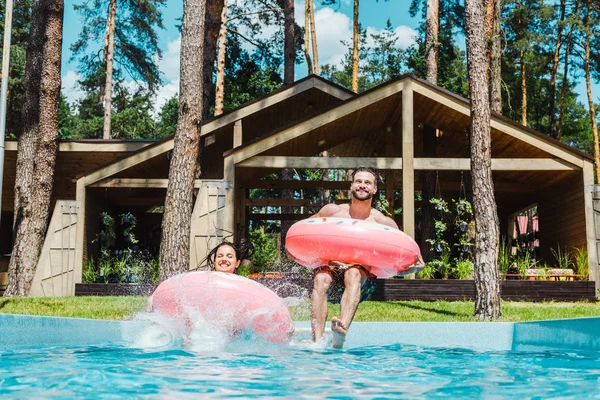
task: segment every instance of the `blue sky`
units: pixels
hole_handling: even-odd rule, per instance
[[[340,5],[323,7],[318,0],[315,3],[315,15],[320,64],[340,62],[347,50],[340,42],[340,40],[350,41],[352,36],[352,2],[348,0],[341,0]],[[364,0],[360,2],[359,17],[362,25],[369,33],[382,30],[389,18],[399,37],[398,45],[404,48],[413,43],[420,17],[411,18],[408,11],[410,4],[409,0]],[[163,57],[159,64],[163,80],[163,86],[157,95],[156,104],[157,110],[169,98],[179,91],[179,58],[180,36],[176,28],[177,20],[182,15],[183,1],[168,0],[167,5],[163,10],[163,20],[165,28],[159,32],[159,44],[163,52]],[[77,88],[77,61],[69,62],[71,55],[69,48],[77,38],[81,28],[80,16],[73,10],[73,6],[84,0],[65,0],[65,9],[62,72],[62,88],[69,102],[73,104],[81,94]],[[296,21],[299,25],[304,26],[304,1],[295,0]],[[581,77],[577,89],[581,103],[587,104],[584,81]],[[306,75],[306,65],[297,65],[295,78],[299,79]],[[600,97],[600,85],[596,84],[592,88],[596,102]],[[229,0],[230,3],[244,0]],[[460,47],[464,48],[464,43],[459,43]]]

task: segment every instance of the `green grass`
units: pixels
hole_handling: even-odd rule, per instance
[[[83,297],[41,298],[0,298],[0,313],[5,313],[100,319],[130,319],[134,313],[144,311],[147,298],[139,296],[119,297]],[[472,301],[453,302],[398,301],[394,302],[365,302],[360,305],[354,321],[400,321],[427,322],[476,321],[473,315],[474,307]],[[600,303],[576,303],[554,302],[536,303],[503,301],[502,306],[502,321],[526,321],[600,316]],[[290,307],[292,318],[297,321],[309,319],[308,299],[298,305]],[[339,306],[330,305],[328,316],[339,315]]]
[[[57,297],[35,298],[0,298],[0,313],[24,314],[29,315],[51,316],[117,320],[128,319],[136,312],[145,310],[146,298],[139,296],[118,297],[102,296],[83,296],[79,297]]]

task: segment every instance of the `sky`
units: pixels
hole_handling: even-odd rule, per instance
[[[315,20],[320,64],[339,64],[348,49],[339,42],[343,40],[349,42],[352,38],[352,22],[353,2],[349,0],[341,0],[337,6],[322,6],[320,0],[315,0]],[[166,6],[163,10],[163,22],[165,29],[159,31],[159,45],[164,55],[159,62],[159,67],[162,74],[163,85],[158,92],[155,102],[155,110],[159,110],[166,100],[178,92],[179,86],[179,62],[180,34],[176,27],[182,14],[183,0],[167,0]],[[369,34],[384,29],[389,18],[399,38],[397,43],[402,48],[408,47],[413,43],[421,15],[411,18],[408,11],[411,1],[407,0],[369,0],[360,1],[359,20]],[[81,3],[85,0],[65,0],[65,9],[62,72],[62,88],[68,102],[73,105],[82,94],[77,87],[77,60],[70,61],[71,56],[70,47],[76,41],[81,29],[80,17],[73,9],[73,5]],[[304,26],[304,1],[295,0],[295,17],[298,25]],[[580,101],[587,104],[584,78],[581,78],[576,90]],[[296,80],[307,75],[306,64],[296,65]],[[597,102],[600,97],[600,84],[594,84],[592,90]],[[461,48],[465,49],[464,38],[462,43],[457,43]],[[231,3],[244,0],[228,0]],[[136,84],[130,81],[131,86]]]

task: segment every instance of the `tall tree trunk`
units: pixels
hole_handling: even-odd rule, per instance
[[[560,53],[563,42],[562,31],[563,33],[563,21],[565,20],[566,0],[561,0],[560,7],[560,18],[557,31],[557,37],[551,70],[549,94],[550,102],[549,108],[550,136],[557,137],[557,129],[555,111],[556,113],[555,98],[557,74],[560,58]]]
[[[204,35],[206,0],[184,0],[184,7],[181,38],[180,92],[177,125],[169,172],[169,177],[162,225],[161,256],[161,278],[164,279],[187,270],[189,266],[190,246],[190,230],[194,182],[200,149],[200,136],[203,106],[203,73]]]
[[[288,85],[294,83],[295,50],[294,4],[294,0],[283,0],[284,8],[283,6],[284,12],[284,85]]]
[[[426,56],[427,74],[426,78],[428,82],[437,85],[438,42],[439,22],[439,0],[427,0],[426,27]]]
[[[314,72],[316,75],[320,75],[318,48],[316,33],[316,29],[314,9],[314,4],[313,0],[307,0],[307,2],[310,2],[310,28],[313,57],[314,67]]]
[[[359,21],[359,0],[354,0],[353,32],[353,45],[352,68],[352,91],[358,94],[358,82],[359,60]]]
[[[600,178],[600,149],[595,111],[591,88],[590,65],[590,42],[592,33],[591,30],[591,11],[592,5],[590,0],[586,0],[587,11],[585,21],[585,54],[584,67],[586,79],[586,88],[588,100],[589,111],[592,127],[592,133],[594,144],[594,157],[596,176]]]
[[[521,107],[522,121],[522,125],[527,126],[527,93],[526,76],[525,53],[524,49],[522,47],[520,50],[520,64],[521,80],[522,100]]]
[[[214,115],[217,116],[223,114],[224,100],[224,78],[225,68],[226,46],[227,22],[227,0],[224,0],[224,3],[221,18],[221,26],[219,34],[219,44],[217,60],[216,94],[215,95],[215,108]]]
[[[422,178],[422,213],[420,238],[419,243],[423,256],[426,261],[430,261],[433,257],[429,243],[426,241],[434,236],[434,210],[429,201],[435,197],[435,171],[423,171]],[[438,47],[439,25],[439,0],[428,0],[427,4],[426,35],[426,65],[427,69],[426,73],[427,81],[437,86],[438,72]],[[436,128],[425,124],[423,131],[423,152],[425,157],[436,157]]]
[[[109,15],[107,23],[108,39],[108,44],[106,54],[106,78],[104,104],[104,118],[103,139],[112,139],[111,128],[112,100],[113,60],[114,60],[114,37],[116,18],[116,0],[110,0],[109,11]]]
[[[473,204],[476,229],[475,246],[475,263],[474,267],[476,292],[475,305],[475,316],[481,320],[495,319],[501,316],[497,260],[499,241],[498,219],[493,187],[491,164],[491,137],[488,80],[488,71],[486,61],[486,46],[484,26],[486,0],[465,0],[467,56],[468,76],[471,105],[471,161]]]
[[[215,66],[215,60],[217,52],[217,44],[218,36],[220,31],[222,11],[224,6],[224,0],[212,0],[207,2],[205,14],[205,27],[203,65],[203,106],[202,117],[205,119],[209,117],[210,109],[210,99],[214,91],[213,78],[213,74]]]
[[[569,80],[568,76],[569,70],[569,56],[571,49],[571,44],[569,36],[572,31],[571,31],[566,39],[566,44],[564,61],[564,65],[563,78],[561,88],[561,93],[559,109],[559,119],[557,129],[557,139],[561,140],[564,122],[565,114],[565,104],[566,92],[569,85]]]
[[[575,29],[575,25],[571,25],[569,32],[566,36],[565,39],[566,46],[565,51],[564,66],[563,79],[561,89],[561,93],[559,111],[559,118],[557,130],[557,138],[559,141],[562,136],[562,130],[564,122],[565,112],[565,103],[566,91],[568,87],[569,60],[569,56],[571,51],[572,40],[571,39],[573,32]],[[577,15],[579,9],[580,1],[575,1],[575,7],[573,11],[573,15]]]
[[[14,233],[15,241],[8,271],[8,282],[5,297],[26,296],[30,291],[46,232],[53,184],[55,162],[58,145],[58,112],[61,81],[60,72],[62,48],[62,28],[64,8],[63,0],[40,0],[34,4],[26,65],[26,95],[24,113],[26,130],[19,139],[17,171],[15,189],[15,214]]]
[[[101,68],[106,68],[108,52],[109,41],[110,33],[110,24],[106,24],[104,43],[103,48],[103,60]],[[104,82],[100,81],[100,86],[99,90],[98,103],[99,106],[103,106],[105,93],[105,85],[106,83],[104,78]],[[110,6],[109,8],[109,19],[110,17]]]
[[[310,53],[310,34],[311,30],[310,7],[310,0],[305,0],[305,16],[304,39],[304,50],[308,73],[309,75],[314,73]]]
[[[486,24],[486,31],[488,39],[489,53],[488,62],[490,73],[490,101],[491,111],[502,113],[501,84],[501,37],[500,33],[501,29],[501,14],[502,0],[490,0],[487,7]]]

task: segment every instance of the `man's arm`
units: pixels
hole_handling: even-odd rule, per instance
[[[376,222],[399,230],[399,228],[395,221],[391,218],[384,215],[379,212],[375,217]]]
[[[322,207],[319,211],[319,212],[310,217],[311,218],[326,217],[331,217],[335,215],[340,209],[339,205],[332,203],[331,203]]]

